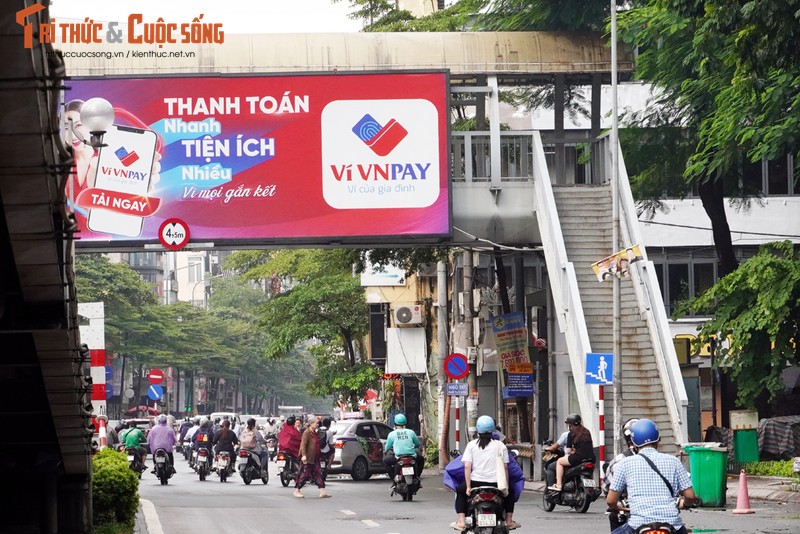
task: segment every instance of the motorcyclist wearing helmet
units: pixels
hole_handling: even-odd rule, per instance
[[[464,481],[456,488],[456,511],[459,518],[449,526],[456,530],[462,530],[466,528],[465,521],[467,509],[467,499],[472,487],[487,486],[497,487],[497,455],[501,456],[505,465],[505,476],[508,481],[508,469],[509,455],[507,447],[499,440],[493,439],[492,434],[496,428],[493,418],[487,415],[479,416],[476,423],[478,438],[469,442],[466,446],[462,458],[464,465]],[[520,526],[512,520],[515,501],[510,491],[503,499],[506,516],[506,525],[511,530]]]
[[[164,414],[160,414],[157,419],[157,423],[149,432],[147,438],[151,453],[154,454],[157,449],[164,449],[166,450],[173,473],[175,473],[173,449],[176,439],[174,429],[168,423],[168,417]],[[152,472],[155,473],[155,465]]]
[[[128,430],[123,433],[121,437],[122,443],[128,448],[132,448],[136,449],[142,462],[142,466],[146,468],[145,464],[147,455],[146,450],[143,444],[147,442],[144,434],[137,426],[135,420],[130,420],[128,423]]]
[[[556,484],[547,488],[556,491],[561,491],[564,472],[567,467],[577,466],[584,461],[594,459],[593,441],[590,433],[582,424],[582,419],[580,415],[576,413],[572,413],[567,416],[565,422],[568,426],[569,430],[565,455],[556,462]]]
[[[621,493],[627,489],[630,514],[628,522],[615,529],[611,534],[632,534],[642,525],[655,522],[669,523],[681,534],[686,534],[687,531],[680,517],[679,507],[692,506],[696,500],[689,474],[677,458],[657,451],[660,433],[655,423],[648,419],[640,419],[630,426],[632,444],[639,449],[637,454],[624,459],[617,465],[607,498],[609,508],[618,509]],[[679,494],[683,497],[677,507],[675,499]]]
[[[193,427],[193,423],[187,416],[181,423],[179,430],[179,436],[178,440],[180,444],[183,442],[189,429]]]
[[[388,475],[394,487],[394,479],[396,460],[399,455],[410,455],[415,457],[415,476],[419,479],[424,465],[424,456],[421,454],[417,454],[417,450],[421,445],[420,440],[413,429],[406,428],[407,420],[406,416],[401,413],[397,413],[394,418],[395,429],[389,433],[384,449],[385,454],[384,461]]]
[[[607,465],[605,476],[603,479],[603,489],[604,495],[608,496],[611,483],[614,477],[615,470],[619,462],[623,459],[636,454],[637,450],[631,439],[631,428],[639,419],[635,418],[631,418],[624,423],[622,430],[622,436],[626,445],[626,450],[618,455]],[[608,507],[608,511],[610,526],[610,530],[613,531],[624,523],[626,516],[620,516],[620,510]],[[627,501],[627,492],[622,492],[620,496],[621,501]]]
[[[256,419],[251,417],[247,421],[247,426],[240,436],[241,448],[250,450],[259,455],[261,470],[267,470],[266,463],[268,458],[268,454],[266,448],[266,442],[263,436],[256,428]]]
[[[302,437],[299,431],[295,426],[296,420],[295,416],[289,416],[285,421],[284,425],[278,436],[279,445],[279,449],[287,452],[296,457],[299,457],[299,453]]]
[[[209,465],[210,468],[214,458],[213,451],[213,439],[214,435],[211,421],[205,417],[201,422],[199,430],[192,436],[192,448],[197,451],[201,448],[205,448],[208,451]]]

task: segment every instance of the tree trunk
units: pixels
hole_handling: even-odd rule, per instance
[[[715,249],[717,254],[719,263],[718,272],[718,278],[722,278],[737,268],[738,264],[732,242],[730,230],[725,211],[725,205],[722,180],[708,180],[699,184],[698,190],[705,211],[710,219]]]

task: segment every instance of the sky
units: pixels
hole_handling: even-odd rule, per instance
[[[125,21],[130,13],[141,13],[146,21],[154,22],[160,17],[169,22],[191,22],[194,17],[203,14],[203,22],[222,22],[225,33],[307,33],[330,32],[358,32],[361,28],[361,22],[347,19],[347,14],[351,9],[347,0],[335,4],[330,0],[259,0],[248,2],[236,2],[232,0],[51,0],[50,15],[55,18],[84,20],[87,16],[96,21]],[[247,8],[246,12],[233,10],[237,4]]]

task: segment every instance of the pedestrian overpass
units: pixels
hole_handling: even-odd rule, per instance
[[[0,179],[0,315],[2,412],[10,429],[0,441],[4,453],[0,465],[12,481],[0,495],[8,511],[5,523],[14,532],[86,532],[91,523],[90,450],[87,362],[78,349],[78,320],[73,267],[75,225],[65,207],[65,185],[70,157],[60,141],[56,110],[66,76],[141,74],[450,69],[453,92],[471,96],[479,116],[488,115],[490,127],[486,131],[454,133],[451,138],[453,215],[453,245],[468,246],[491,243],[540,249],[545,257],[552,299],[552,312],[567,343],[561,352],[569,358],[584,419],[596,430],[598,388],[583,384],[586,352],[612,352],[610,333],[611,288],[597,282],[588,265],[616,251],[611,242],[610,146],[607,137],[599,136],[599,85],[609,82],[610,54],[600,36],[539,33],[347,34],[229,36],[223,45],[205,45],[182,50],[195,53],[193,60],[119,61],[95,58],[64,61],[45,44],[23,49],[23,27],[16,22],[15,13],[30,3],[18,0],[2,4],[0,34],[7,56],[0,69],[4,97],[0,102],[4,125]],[[622,395],[625,400],[623,417],[647,415],[661,424],[665,445],[685,440],[686,399],[654,270],[646,258],[622,282]],[[567,83],[592,85],[593,128],[587,132],[567,133],[563,127],[563,101],[556,101],[556,132],[500,131],[498,91],[502,86],[553,83],[557,91]],[[621,243],[641,243],[637,219],[624,168],[620,164]],[[591,145],[591,174],[577,177],[568,163],[577,143]],[[620,71],[631,71],[631,57],[622,56]],[[47,10],[27,18],[47,22]]]

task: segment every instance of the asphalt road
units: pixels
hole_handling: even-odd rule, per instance
[[[334,498],[319,500],[317,487],[303,487],[304,499],[292,498],[293,484],[285,488],[280,484],[275,465],[270,465],[271,476],[267,486],[257,480],[246,486],[238,475],[223,484],[216,475],[202,483],[179,455],[176,474],[165,487],[149,472],[143,475],[140,491],[147,528],[140,531],[149,534],[260,534],[265,532],[283,534],[330,534],[348,532],[370,532],[376,534],[425,534],[453,532],[448,526],[455,518],[452,493],[442,485],[440,475],[423,476],[423,487],[411,503],[404,502],[397,496],[389,497],[389,480],[384,476],[374,476],[369,481],[355,482],[348,476],[333,476],[327,488]],[[773,502],[760,501],[752,503],[755,515],[732,515],[730,511],[705,509],[683,513],[684,520],[694,532],[720,532],[728,534],[775,533],[800,533],[800,507],[795,504],[783,505]],[[541,492],[526,491],[518,502],[514,517],[523,526],[515,532],[535,532],[539,534],[558,534],[568,532],[609,532],[604,503],[595,502],[586,514],[579,514],[562,506],[547,514],[541,507]]]

